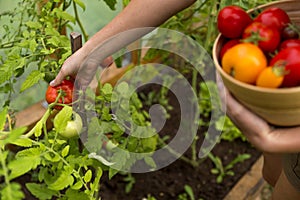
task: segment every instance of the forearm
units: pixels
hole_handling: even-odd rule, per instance
[[[95,46],[100,44],[116,35],[125,31],[137,28],[146,27],[157,27],[163,23],[173,15],[191,5],[196,0],[131,0],[127,7],[109,23],[92,37],[86,43],[83,47],[83,54],[89,54],[95,47]]]

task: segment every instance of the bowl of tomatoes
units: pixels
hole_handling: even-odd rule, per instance
[[[218,15],[217,22],[218,28],[220,33],[216,39],[213,48],[212,54],[216,69],[221,76],[224,84],[236,99],[255,113],[263,118],[271,124],[278,126],[295,126],[300,125],[300,22],[300,3],[296,0],[285,0],[265,4],[250,10],[246,11],[237,6],[227,6],[221,9]]]

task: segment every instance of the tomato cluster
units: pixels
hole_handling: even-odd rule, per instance
[[[282,8],[274,7],[265,9],[255,16],[249,14],[239,6],[232,5],[222,8],[218,14],[217,23],[218,30],[226,40],[220,51],[219,58],[224,71],[233,77],[243,82],[263,87],[275,88],[284,87],[292,87],[300,85],[300,37],[297,26],[292,22],[288,14]]]

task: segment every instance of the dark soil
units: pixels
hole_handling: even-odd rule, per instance
[[[181,160],[178,160],[167,167],[157,171],[141,174],[133,174],[136,181],[131,190],[127,195],[125,191],[126,182],[122,179],[126,176],[118,175],[111,180],[108,180],[107,177],[103,177],[103,182],[101,188],[101,197],[105,200],[140,200],[150,194],[158,200],[175,200],[179,194],[184,193],[184,185],[188,185],[192,187],[196,199],[202,198],[206,200],[222,200],[226,195],[237,182],[249,169],[259,156],[260,154],[248,144],[240,141],[237,141],[232,143],[224,142],[217,145],[214,149],[214,151],[225,163],[235,158],[240,153],[249,153],[253,156],[242,163],[236,164],[233,169],[235,176],[226,176],[221,184],[216,183],[216,176],[211,174],[210,170],[214,167],[212,162],[208,159],[207,159],[196,169]]]
[[[165,168],[153,172],[132,174],[135,180],[135,183],[129,193],[124,192],[127,183],[124,179],[126,176],[118,174],[109,181],[106,175],[103,176],[100,194],[103,200],[141,200],[149,195],[153,196],[158,200],[177,200],[179,195],[185,192],[183,186],[188,185],[193,189],[194,195],[196,200],[200,199],[209,200],[222,200],[226,195],[238,181],[251,167],[261,154],[248,143],[240,140],[235,140],[234,142],[222,141],[216,145],[212,151],[213,155],[220,157],[224,167],[240,154],[246,153],[251,155],[251,158],[241,163],[236,164],[233,168],[234,176],[225,176],[224,180],[220,183],[216,183],[216,175],[214,175],[210,172],[214,165],[212,161],[208,158],[204,159],[202,163],[196,168],[180,159],[177,160]],[[174,109],[171,112],[171,117],[167,122],[164,128],[161,132],[173,133],[178,128],[173,126],[178,123],[180,115],[179,110]],[[169,102],[174,108],[178,107],[176,98],[171,96]],[[203,133],[206,129],[199,129],[198,132],[199,139],[203,137]],[[189,157],[191,153],[189,149],[185,154],[185,156]],[[201,139],[200,139],[198,147],[201,143]]]

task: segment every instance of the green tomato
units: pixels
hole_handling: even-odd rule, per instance
[[[66,129],[65,127],[64,131],[59,132],[60,135],[66,138],[71,138],[79,135],[81,132],[83,125],[82,120],[79,114],[78,114],[74,112],[71,120],[67,122]]]

